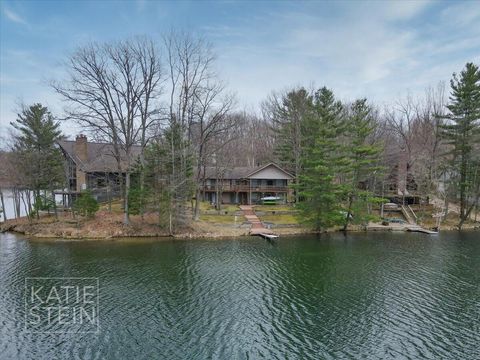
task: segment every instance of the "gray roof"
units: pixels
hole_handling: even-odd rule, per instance
[[[75,141],[65,140],[59,140],[58,144],[64,152],[68,154],[68,155],[83,172],[118,172],[118,166],[117,161],[114,155],[114,148],[112,144],[107,143],[87,142],[87,162],[82,162],[76,155],[74,149]],[[132,165],[139,156],[141,152],[141,146],[133,146],[131,155],[132,161]],[[121,156],[122,157],[121,161],[122,169],[124,170],[126,166],[126,158],[125,153],[123,150]]]
[[[223,174],[222,179],[240,179],[245,178],[256,169],[258,169],[261,167],[236,167],[229,169],[218,169],[214,167],[205,167],[205,179],[213,179],[217,178],[217,170],[219,174]]]
[[[292,175],[274,163],[269,163],[264,165],[255,167],[235,167],[227,169],[217,169],[214,167],[205,167],[205,179],[217,179],[217,170],[220,175],[223,171],[224,176],[220,177],[227,180],[234,179],[244,179],[248,178],[256,173],[261,170],[271,165],[275,166],[277,168],[282,171],[289,176],[293,178],[293,175]]]

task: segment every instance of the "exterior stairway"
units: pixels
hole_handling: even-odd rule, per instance
[[[273,232],[269,229],[265,228],[263,224],[259,219],[255,213],[253,207],[254,206],[246,205],[241,205],[240,208],[242,211],[244,216],[251,225],[250,233],[251,235],[268,234],[273,234]]]
[[[406,206],[402,205],[401,207],[401,211],[407,221],[410,225],[416,225],[416,216],[410,206]]]

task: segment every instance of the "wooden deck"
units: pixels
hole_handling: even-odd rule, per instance
[[[438,234],[438,232],[422,228],[423,227],[417,226],[407,226],[406,229],[407,231],[412,232],[418,232],[427,234],[432,235]]]
[[[400,224],[390,223],[392,224],[384,226],[386,225],[374,224],[372,223],[368,225],[367,230],[370,231],[401,231],[418,232],[426,234],[433,235],[438,234],[438,232],[426,229],[418,225]]]

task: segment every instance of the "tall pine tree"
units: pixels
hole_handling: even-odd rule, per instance
[[[24,177],[24,183],[26,187],[33,191],[37,203],[45,203],[47,190],[52,194],[52,198],[49,202],[53,201],[53,192],[54,188],[63,186],[65,177],[62,157],[60,152],[56,146],[56,141],[60,138],[61,134],[59,127],[59,123],[54,120],[53,115],[49,112],[47,108],[38,103],[23,109],[16,120],[10,124],[17,130],[14,139],[13,151],[16,153],[18,159],[17,166]],[[43,190],[44,199],[39,198]]]
[[[464,223],[468,219],[476,201],[478,201],[480,180],[479,175],[479,165],[478,154],[473,151],[480,141],[480,74],[479,67],[472,63],[467,63],[459,76],[455,72],[450,82],[451,86],[450,103],[447,107],[450,112],[446,117],[447,121],[442,127],[442,135],[451,148],[449,152],[453,187],[455,191],[456,197],[460,204],[460,220],[458,226],[460,230]]]
[[[366,225],[373,217],[370,211],[370,207],[373,203],[377,203],[382,200],[375,197],[373,191],[375,189],[370,188],[370,179],[382,168],[378,166],[379,162],[379,158],[383,149],[379,144],[372,141],[371,136],[375,129],[376,123],[371,108],[367,103],[367,99],[361,99],[354,102],[350,107],[348,116],[347,141],[347,155],[349,160],[348,165],[345,169],[346,179],[347,214],[345,218],[344,230],[346,230],[349,223]]]
[[[344,192],[344,187],[337,180],[338,172],[347,164],[340,138],[345,131],[345,122],[343,118],[343,108],[340,102],[336,100],[332,91],[324,87],[315,93],[313,111],[307,120],[305,136],[305,150],[302,157],[303,171],[300,177],[299,193],[302,200],[298,206],[300,210],[301,221],[309,225],[316,231],[323,231],[330,227],[341,224],[344,217],[342,211],[341,202]]]
[[[299,182],[299,177],[302,171],[302,156],[304,149],[303,140],[305,136],[306,124],[306,120],[311,112],[313,104],[313,97],[303,88],[294,89],[285,94],[279,99],[275,97],[266,105],[276,138],[275,155],[281,166],[295,175],[295,184],[298,188]],[[298,190],[295,194],[295,201],[298,202],[299,198]]]

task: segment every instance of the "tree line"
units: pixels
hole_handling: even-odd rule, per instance
[[[27,187],[36,191],[65,187],[61,176],[44,176],[43,173],[61,174],[59,156],[53,144],[60,138],[59,121],[73,121],[94,139],[111,143],[119,172],[126,174],[122,184],[124,222],[128,224],[132,213],[158,212],[160,225],[175,229],[199,218],[206,166],[214,166],[220,179],[225,170],[237,166],[254,166],[272,160],[294,174],[294,202],[304,221],[318,231],[334,225],[365,224],[372,218],[372,208],[382,201],[381,195],[391,187],[391,174],[402,158],[421,195],[442,199],[447,209],[450,202],[459,203],[460,226],[472,215],[480,196],[479,154],[480,72],[477,65],[470,63],[451,79],[449,99],[445,85],[426,90],[424,98],[407,97],[386,108],[379,107],[363,98],[348,102],[340,101],[329,88],[310,89],[298,87],[270,94],[261,105],[261,114],[238,110],[235,96],[217,74],[213,48],[206,40],[191,34],[173,31],[158,41],[143,37],[108,43],[93,43],[79,48],[64,62],[68,76],[50,84],[65,102],[65,115],[56,119],[40,104],[24,108],[13,125],[16,129],[13,150],[20,157]],[[131,157],[133,146],[141,146],[139,159]],[[30,132],[39,136],[33,140]]]

